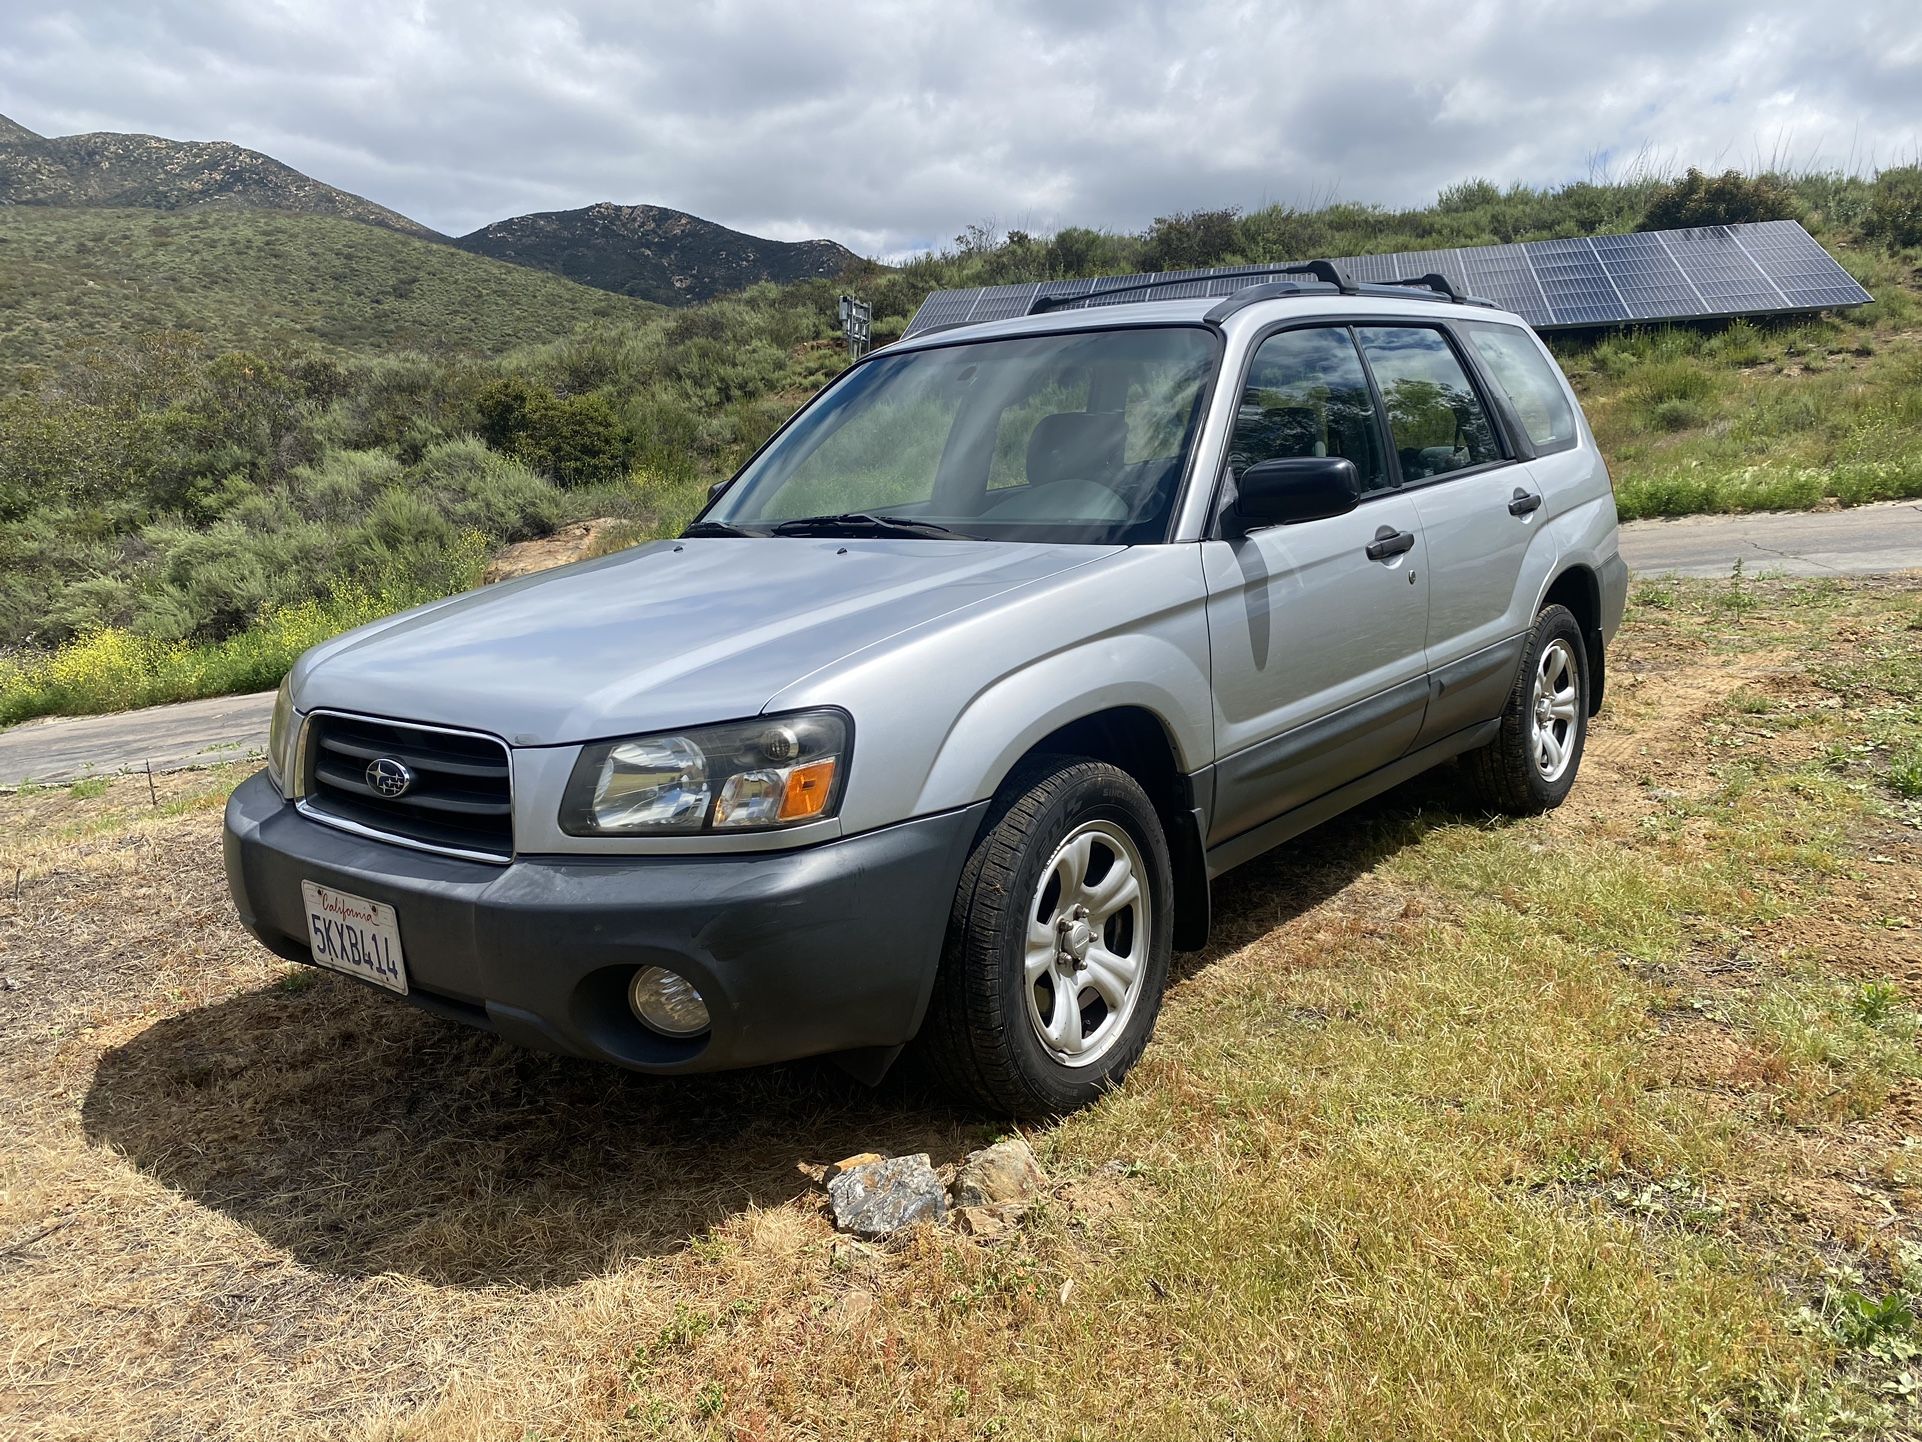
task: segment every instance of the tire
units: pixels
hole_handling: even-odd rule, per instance
[[[946,1089],[996,1115],[1038,1120],[1074,1111],[1120,1083],[1147,1044],[1162,1000],[1172,952],[1172,865],[1162,823],[1147,795],[1130,775],[1106,763],[1070,757],[1043,757],[1019,767],[997,797],[961,875],[921,1043],[925,1063]],[[1135,900],[1118,902],[1133,879]]]
[[[1585,743],[1591,687],[1587,649],[1579,624],[1565,607],[1550,604],[1539,613],[1527,639],[1517,677],[1503,710],[1496,738],[1463,758],[1479,801],[1490,810],[1515,816],[1536,815],[1560,805],[1576,779]],[[1544,722],[1549,740],[1544,742]]]

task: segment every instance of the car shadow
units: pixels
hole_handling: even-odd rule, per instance
[[[1443,764],[1323,824],[1218,878],[1214,885],[1209,943],[1203,950],[1176,955],[1170,981],[1182,981],[1329,900],[1373,868],[1441,825],[1480,824],[1487,818],[1472,802],[1459,769]]]
[[[231,1218],[313,1269],[357,1277],[394,1272],[453,1286],[556,1286],[605,1273],[632,1257],[670,1252],[733,1215],[794,1200],[818,1185],[808,1169],[860,1151],[928,1153],[937,1165],[954,1162],[1006,1126],[954,1107],[901,1067],[875,1090],[851,1081],[826,1061],[686,1078],[653,1078],[583,1061],[533,1053],[413,1010],[348,979],[302,970],[283,982],[158,1022],[101,1057],[81,1112],[88,1138],[116,1149],[160,1183]],[[1448,784],[1421,780],[1229,875],[1218,884],[1215,937],[1205,951],[1176,958],[1177,980],[1302,914],[1450,813]]]

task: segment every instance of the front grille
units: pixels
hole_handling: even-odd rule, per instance
[[[305,806],[317,819],[335,821],[428,849],[471,854],[507,861],[513,853],[509,754],[502,741],[483,735],[331,713],[316,713],[308,719],[307,762],[309,769]],[[383,795],[370,781],[369,770],[380,760],[398,762],[412,775],[411,783],[400,796]]]

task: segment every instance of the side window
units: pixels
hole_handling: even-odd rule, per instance
[[[1251,363],[1229,447],[1229,464],[1236,473],[1257,462],[1281,457],[1322,455],[1346,457],[1356,464],[1364,490],[1383,489],[1389,482],[1372,396],[1350,332],[1342,326],[1283,330],[1260,344]]]
[[[1412,482],[1496,460],[1500,455],[1488,419],[1460,360],[1441,331],[1417,327],[1361,327],[1358,334],[1383,399],[1404,482]]]
[[[1539,452],[1546,453],[1566,449],[1576,444],[1577,432],[1573,410],[1554,366],[1531,335],[1514,326],[1472,322],[1463,327],[1482,362],[1501,389]]]

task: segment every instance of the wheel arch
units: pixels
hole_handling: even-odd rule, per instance
[[[1546,606],[1560,604],[1573,614],[1582,633],[1591,684],[1587,709],[1590,716],[1599,712],[1604,694],[1606,664],[1601,587],[1597,572],[1586,564],[1575,563],[1561,569],[1547,587],[1536,609],[1537,614]]]
[[[1173,866],[1174,942],[1178,950],[1196,950],[1206,943],[1210,921],[1210,886],[1205,858],[1203,815],[1207,798],[1198,795],[1195,779],[1183,770],[1174,733],[1164,718],[1146,706],[1131,703],[1106,707],[1071,719],[1033,742],[996,781],[997,791],[1015,770],[1037,757],[1055,755],[1103,761],[1120,769],[1142,786],[1162,820]]]

